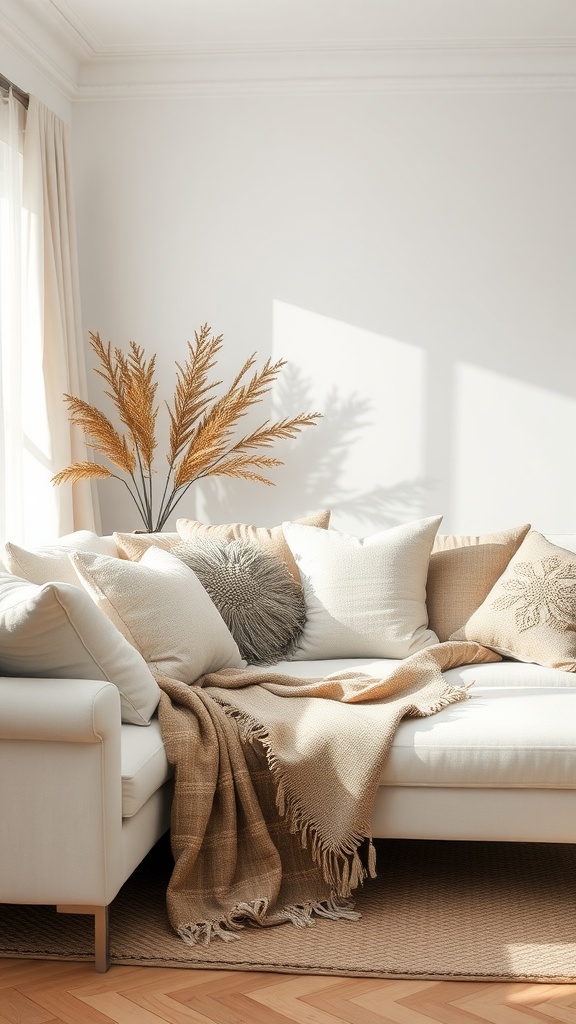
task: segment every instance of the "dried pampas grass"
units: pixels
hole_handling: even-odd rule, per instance
[[[226,392],[218,398],[215,393],[222,381],[211,381],[210,375],[222,346],[222,335],[214,336],[209,325],[205,323],[188,346],[188,357],[182,366],[177,363],[176,383],[172,404],[166,403],[170,423],[168,465],[158,512],[154,514],[153,466],[156,447],[156,424],[157,416],[155,371],[156,357],[146,360],[144,350],[131,340],[128,354],[101,341],[100,333],[90,333],[90,344],[99,361],[96,372],[107,384],[105,393],[111,400],[124,431],[118,431],[109,418],[96,407],[76,397],[65,394],[71,421],[83,431],[88,445],[124,474],[120,476],[103,465],[85,461],[75,463],[53,476],[53,484],[74,483],[80,480],[112,477],[124,483],[136,505],[147,532],[160,532],[176,506],[193,482],[211,476],[226,476],[273,485],[264,473],[283,462],[262,452],[282,439],[295,438],[301,430],[316,423],[321,414],[316,412],[264,422],[253,431],[238,437],[238,423],[270,390],[286,361],[267,360],[261,370],[255,370],[255,353],[246,361]]]

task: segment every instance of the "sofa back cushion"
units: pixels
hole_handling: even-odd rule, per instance
[[[116,551],[101,553],[117,554],[119,557],[138,562],[148,548],[154,546],[169,551],[177,544],[181,542],[180,535],[176,532],[164,532],[148,533],[144,532],[130,533],[114,532],[113,537],[116,547]]]
[[[49,583],[39,586],[5,572],[0,572],[0,673],[4,675],[105,680],[112,682],[120,690],[122,721],[138,725],[147,725],[159,701],[160,691],[142,656],[132,647],[81,588],[64,583]]]
[[[254,544],[267,550],[286,563],[294,579],[299,583],[300,577],[293,555],[287,542],[281,525],[270,528],[253,526],[249,524],[237,523],[210,525],[189,519],[178,519],[176,524],[181,540],[192,541],[203,536],[224,541],[240,541],[246,544]],[[330,520],[330,510],[319,510],[295,521],[300,524],[314,527],[324,530],[328,528]]]
[[[474,611],[480,606],[495,583],[505,569],[530,529],[530,524],[523,525],[491,534],[477,535],[437,535],[434,541],[429,566],[427,584],[427,604],[430,627],[442,642],[448,640],[454,632],[466,622]]]

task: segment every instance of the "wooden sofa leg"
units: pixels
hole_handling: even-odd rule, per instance
[[[56,909],[59,913],[78,914],[88,914],[94,916],[95,954],[95,968],[97,972],[104,973],[109,970],[110,964],[109,906],[71,905],[58,905]]]

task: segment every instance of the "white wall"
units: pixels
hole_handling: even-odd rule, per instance
[[[348,92],[342,87],[331,93],[153,98],[75,103],[72,114],[84,323],[122,347],[131,337],[158,354],[162,397],[171,395],[174,361],[185,357],[186,341],[205,320],[226,337],[220,368],[227,381],[249,352],[290,361],[278,391],[278,410],[319,409],[325,414],[321,425],[281,449],[287,466],[274,473],[275,489],[243,482],[194,488],[178,509],[181,515],[272,524],[324,505],[334,509],[333,525],[362,534],[421,515],[444,513],[443,531],[479,532],[528,521],[545,533],[576,531],[576,495],[573,448],[576,435],[575,140],[576,95],[557,91],[402,91]],[[104,530],[139,528],[137,516],[119,483],[104,481],[100,489]],[[91,373],[92,401],[102,403],[98,378]]]

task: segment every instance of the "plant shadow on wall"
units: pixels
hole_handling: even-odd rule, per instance
[[[351,490],[346,481],[346,468],[358,441],[369,434],[372,424],[370,418],[372,404],[359,394],[344,394],[332,387],[325,400],[322,416],[314,430],[300,434],[291,448],[290,458],[285,459],[287,466],[277,476],[277,487],[258,493],[260,520],[294,519],[317,508],[329,508],[339,515],[351,515],[368,529],[384,529],[421,517],[430,488],[430,482],[423,478],[405,479],[389,486],[378,485],[362,490]],[[230,481],[205,480],[201,482],[202,516],[215,523],[231,517],[249,520],[252,514],[244,496],[243,485]],[[275,416],[292,417],[296,408],[308,407],[313,399],[310,385],[299,368],[288,365],[274,393],[274,412]],[[288,475],[296,484],[286,482]],[[189,507],[182,515],[191,515]]]
[[[176,384],[172,402],[166,402],[170,428],[167,469],[155,488],[156,423],[158,412],[156,401],[155,355],[148,360],[142,348],[131,340],[128,353],[103,343],[98,333],[90,333],[90,344],[99,362],[96,372],[108,386],[105,392],[120,423],[119,430],[105,413],[77,396],[63,395],[71,414],[71,422],[82,429],[88,446],[106,459],[112,468],[90,461],[77,462],[59,472],[52,480],[56,485],[94,478],[112,478],[126,487],[148,532],[161,531],[191,485],[207,477],[222,476],[273,485],[266,474],[283,463],[265,452],[282,441],[295,438],[304,428],[318,424],[321,413],[301,413],[265,420],[242,431],[242,421],[268,394],[286,363],[267,359],[260,370],[255,369],[256,353],[247,359],[228,388],[220,394],[221,380],[213,380],[212,373],[222,346],[222,336],[213,335],[209,324],[204,324],[188,347],[188,356],[183,364],[176,364]]]

